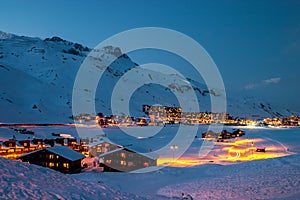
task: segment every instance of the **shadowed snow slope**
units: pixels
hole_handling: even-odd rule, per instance
[[[160,71],[146,70],[141,68],[126,55],[121,55],[121,49],[109,46],[101,49],[90,49],[79,44],[66,41],[58,37],[43,40],[38,38],[26,37],[0,32],[0,110],[0,121],[11,123],[67,123],[73,121],[69,118],[72,114],[72,98],[73,86],[77,72],[84,60],[91,66],[84,81],[88,84],[80,84],[83,88],[73,88],[77,91],[83,92],[81,96],[75,99],[82,101],[76,106],[83,109],[75,116],[82,113],[95,114],[85,108],[87,103],[94,101],[96,106],[96,113],[101,112],[107,115],[111,115],[111,102],[113,91],[119,80],[125,81],[119,85],[119,92],[113,99],[119,100],[121,105],[125,104],[124,97],[135,84],[141,86],[134,92],[130,101],[130,115],[138,117],[144,114],[142,110],[142,104],[159,104],[169,106],[179,105],[174,93],[175,90],[187,103],[191,100],[190,95],[186,95],[188,91],[195,91],[200,105],[200,111],[210,111],[210,97],[214,96],[220,102],[226,95],[217,88],[209,89],[198,80],[186,79],[177,75],[164,74]],[[276,117],[292,115],[291,111],[277,108],[265,102],[260,101],[254,98],[245,97],[241,95],[227,95],[228,109],[230,115],[244,117]],[[92,95],[91,77],[100,72],[104,72],[98,84],[95,99],[86,98]],[[156,84],[142,84],[148,81],[156,83],[162,82],[167,79],[166,87]],[[111,60],[115,61],[106,68],[107,63]],[[122,110],[117,110],[117,114],[122,114]],[[131,77],[125,76],[130,72]]]
[[[79,180],[52,170],[34,165],[8,160],[4,158],[0,158],[0,199],[72,199],[107,199],[111,200],[132,199],[141,199],[143,198],[133,195],[126,195],[111,189],[107,186],[101,183],[95,183],[91,184],[87,182]]]

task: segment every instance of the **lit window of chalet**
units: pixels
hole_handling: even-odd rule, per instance
[[[49,165],[49,167],[54,167],[54,163],[52,162],[50,162]]]
[[[68,169],[69,167],[69,163],[63,163],[63,167]]]
[[[49,157],[49,159],[54,159],[54,155],[52,154],[50,154]]]
[[[126,161],[122,160],[121,159],[121,163],[120,161],[121,165],[126,166]]]
[[[124,158],[126,158],[126,154],[125,153],[121,153],[121,157]]]

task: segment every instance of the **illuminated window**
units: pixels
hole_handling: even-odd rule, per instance
[[[23,144],[25,148],[26,147],[29,145],[26,143]]]
[[[50,156],[49,154],[49,159],[54,159],[54,155],[52,153]]]
[[[147,163],[146,161],[144,164],[144,167],[148,167],[149,165],[148,161]]]
[[[54,167],[54,163],[52,162],[50,162],[49,165],[49,167]]]
[[[122,160],[121,159],[121,163],[120,161],[121,165],[126,166],[126,161]]]
[[[69,167],[69,163],[63,163],[63,167],[68,169]]]
[[[126,154],[125,153],[121,153],[121,157],[124,158],[126,158]]]
[[[107,165],[108,164],[111,164],[111,160],[106,160]]]

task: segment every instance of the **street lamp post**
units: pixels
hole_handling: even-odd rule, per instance
[[[177,145],[171,145],[170,148],[172,151],[173,163],[174,161],[174,151],[179,148],[178,147]]]

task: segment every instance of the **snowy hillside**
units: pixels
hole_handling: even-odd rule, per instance
[[[0,158],[0,180],[1,184],[0,193],[0,199],[114,199],[119,200],[124,199],[144,199],[135,195],[128,195],[112,189],[102,183],[95,183],[91,184],[87,182],[79,180],[52,170],[50,169],[28,164],[15,161],[8,160],[4,158]]]
[[[0,32],[0,104],[0,122],[15,122],[19,123],[23,122],[68,123],[73,121],[69,118],[72,114],[72,92],[76,74],[82,62],[91,50],[79,44],[66,41],[58,37],[54,37],[43,40],[38,38],[34,38],[14,35],[8,33]],[[106,114],[111,114],[111,97],[114,86],[123,75],[131,69],[137,66],[127,55],[122,55],[119,48],[107,47],[108,48],[95,50],[100,57],[89,57],[94,63],[95,69],[100,70],[109,60],[117,58],[106,70],[99,82],[95,99],[96,105],[96,112],[102,112]],[[137,116],[143,115],[142,110],[142,104],[158,104],[170,106],[179,105],[172,91],[190,87],[185,82],[173,77],[174,79],[179,80],[176,84],[166,88],[153,84],[146,85],[138,89],[133,95],[130,105],[132,115]],[[235,97],[229,97],[228,110],[231,115],[244,117],[246,112],[252,115],[267,116],[292,115],[286,110],[276,108],[265,103],[261,103],[256,100],[237,96]],[[210,95],[220,95],[215,91],[208,91],[204,85],[194,80],[189,80],[199,98],[201,111],[209,111],[210,105]],[[156,78],[163,80],[165,75],[156,72]],[[128,80],[127,87],[140,79]],[[84,88],[85,92],[89,93],[89,88]],[[140,77],[137,73],[135,77]]]

